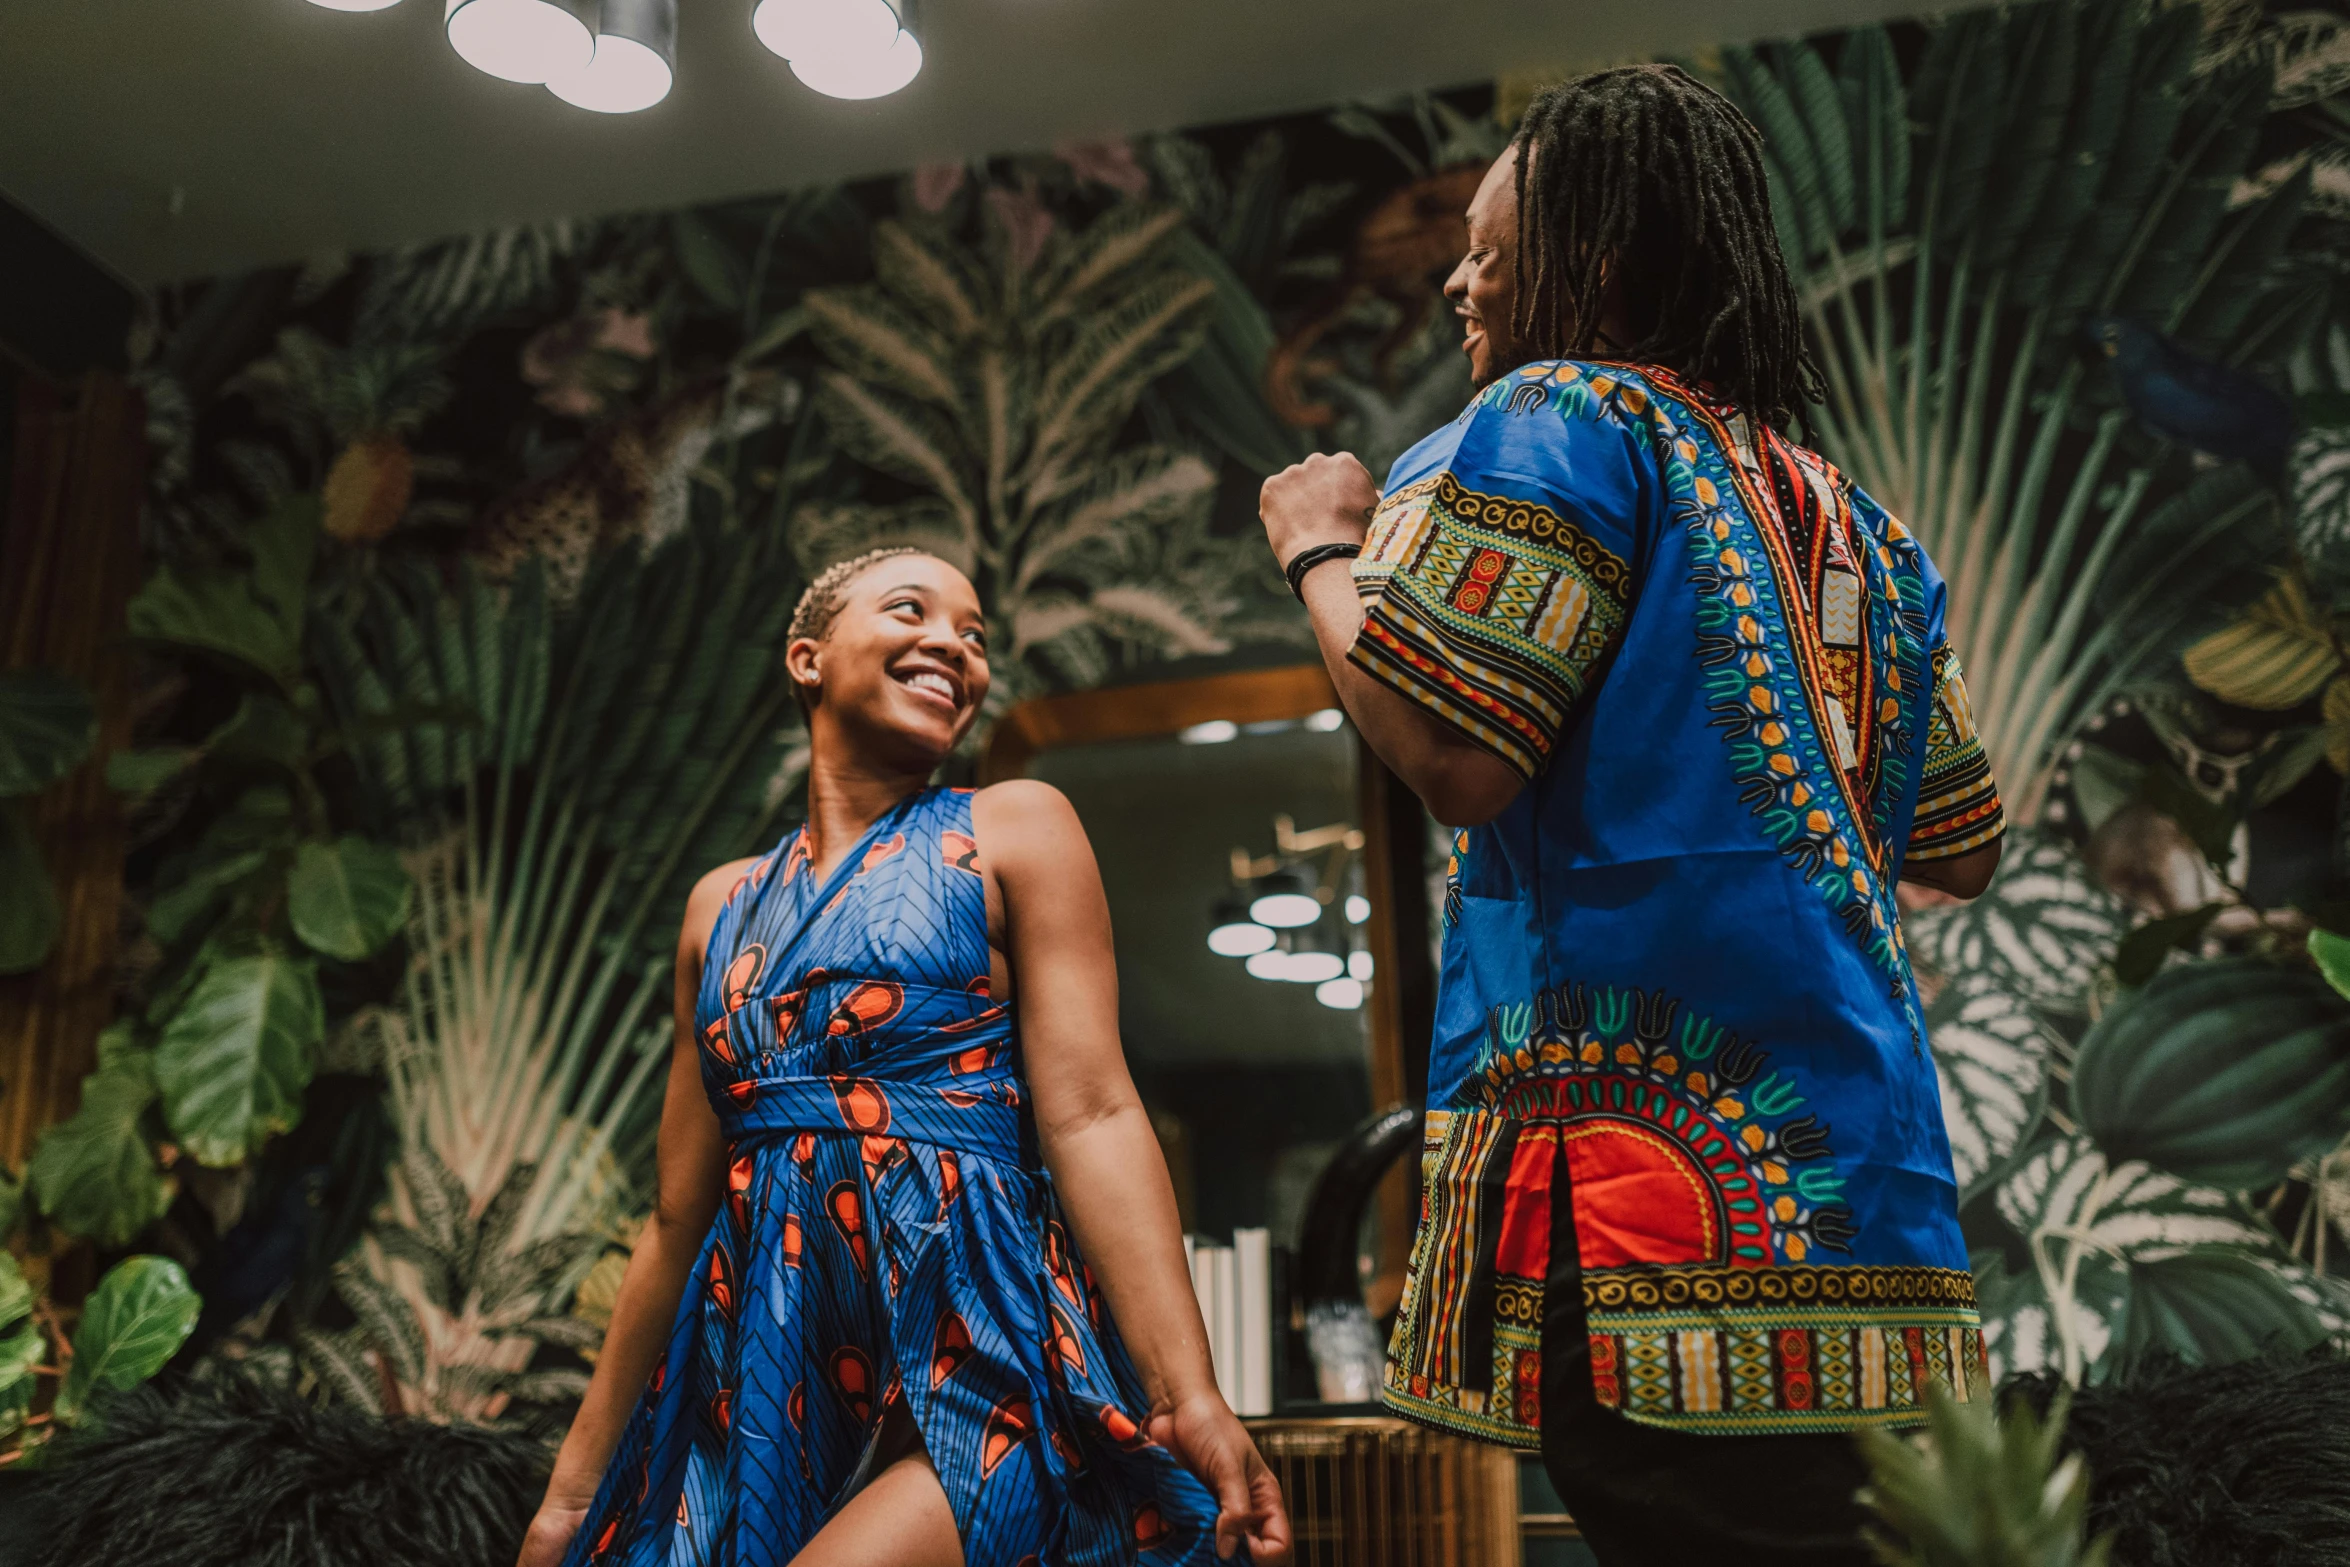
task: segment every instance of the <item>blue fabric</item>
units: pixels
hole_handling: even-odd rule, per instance
[[[1541,1290],[1557,1276],[1548,1246],[1577,1247],[1602,1401],[1638,1418],[1708,1430],[1834,1429],[1907,1408],[1979,1353],[1948,1145],[1894,897],[1916,805],[1945,604],[1942,582],[1907,532],[1824,462],[1659,371],[1550,361],[1507,376],[1396,463],[1357,576],[1369,612],[1354,660],[1531,777],[1497,819],[1453,837],[1429,1089],[1428,1200],[1388,1378],[1389,1400],[1410,1413],[1496,1440],[1535,1446]]]
[[[889,1408],[910,1411],[952,1506],[970,1567],[1213,1561],[1214,1503],[1202,1486],[1139,1430],[1148,1405],[1088,1269],[1073,1249],[1036,1150],[1011,1008],[992,999],[983,886],[967,791],[931,790],[911,798],[878,821],[823,888],[815,886],[799,834],[756,863],[730,897],[710,936],[698,1010],[704,1082],[729,1144],[725,1200],[697,1261],[665,1353],[619,1445],[568,1561],[635,1567],[784,1567],[852,1494]]]

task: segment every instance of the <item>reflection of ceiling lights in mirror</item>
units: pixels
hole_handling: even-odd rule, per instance
[[[553,76],[578,72],[591,63],[596,37],[587,20],[587,0],[448,0],[444,23],[449,42],[461,58],[489,75],[517,83],[542,84]]]
[[[1210,720],[1189,726],[1179,731],[1176,737],[1180,743],[1195,745],[1223,743],[1235,739],[1239,733],[1239,726],[1230,720]]]
[[[1255,893],[1249,907],[1249,916],[1258,923],[1278,929],[1295,928],[1310,925],[1320,918],[1322,906],[1311,883],[1298,870],[1284,867],[1257,881]]]
[[[1319,984],[1315,992],[1317,1000],[1324,1006],[1339,1010],[1353,1010],[1361,1007],[1366,991],[1361,980],[1349,976],[1327,980]]]
[[[652,107],[668,96],[674,77],[677,0],[603,0],[597,41],[590,62],[580,70],[551,76],[547,85],[555,96],[575,106],[603,113],[631,113]]]
[[[327,9],[348,12],[366,12],[384,9],[396,4],[398,0],[311,0],[311,3]]]
[[[1368,899],[1360,894],[1351,894],[1346,898],[1344,908],[1345,917],[1349,924],[1361,925],[1369,919],[1371,907]]]
[[[1269,951],[1276,943],[1277,937],[1271,929],[1251,921],[1242,920],[1217,925],[1208,935],[1207,944],[1212,952],[1224,957],[1244,957]]]
[[[1337,708],[1326,708],[1312,713],[1303,721],[1306,728],[1318,732],[1330,732],[1339,729],[1345,723],[1344,714]]]
[[[1271,981],[1287,979],[1287,967],[1291,954],[1277,949],[1269,949],[1250,956],[1245,961],[1244,968],[1251,977]]]
[[[1374,966],[1372,955],[1366,950],[1357,949],[1348,955],[1346,967],[1348,974],[1357,981],[1367,981],[1372,977]]]
[[[1291,952],[1279,977],[1293,983],[1318,984],[1341,977],[1346,973],[1346,962],[1338,953],[1323,951],[1307,950]]]

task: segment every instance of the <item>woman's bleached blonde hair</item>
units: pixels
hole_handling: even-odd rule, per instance
[[[829,632],[845,600],[847,585],[868,568],[887,559],[928,554],[917,547],[900,545],[879,548],[835,562],[823,570],[807,587],[797,604],[787,631],[787,641],[807,638],[821,641]]]

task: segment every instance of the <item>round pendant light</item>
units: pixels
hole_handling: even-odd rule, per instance
[[[1245,960],[1244,969],[1251,977],[1271,981],[1286,980],[1290,954],[1276,947],[1253,954]]]
[[[677,0],[603,0],[598,32],[590,61],[581,69],[551,76],[546,85],[555,96],[575,106],[603,113],[631,113],[649,108],[666,98],[674,82]]]
[[[1278,929],[1310,925],[1321,916],[1322,906],[1306,876],[1294,868],[1284,867],[1257,881],[1248,915],[1257,923]]]
[[[464,60],[490,75],[518,83],[538,84],[587,69],[595,55],[594,0],[447,0],[444,22],[450,44]]]
[[[764,46],[785,60],[872,56],[890,48],[900,30],[899,14],[884,0],[760,0],[752,15],[753,32]]]
[[[1316,949],[1292,951],[1280,977],[1290,982],[1316,985],[1343,977],[1346,972],[1345,960],[1337,953]]]
[[[1266,951],[1275,946],[1277,938],[1272,930],[1249,919],[1246,905],[1239,898],[1226,898],[1218,901],[1212,916],[1215,922],[1207,938],[1207,945],[1216,955],[1228,957],[1245,957]]]
[[[792,72],[803,84],[820,93],[847,101],[883,97],[908,85],[920,71],[923,51],[912,33],[901,29],[888,49],[869,57],[828,58],[823,56],[791,61]]]
[[[906,85],[919,71],[923,59],[919,42],[902,24],[903,0],[895,7],[886,0],[761,0],[752,17],[754,33],[768,49],[790,62],[794,75],[814,90],[843,99],[881,97]]]
[[[1342,977],[1321,982],[1316,988],[1316,999],[1324,1006],[1338,1010],[1358,1010],[1363,1003],[1365,992],[1363,981],[1350,977]]]

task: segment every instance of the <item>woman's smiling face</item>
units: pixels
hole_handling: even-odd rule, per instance
[[[911,554],[879,560],[844,585],[839,609],[822,637],[794,641],[787,656],[793,678],[815,688],[812,728],[817,714],[862,740],[879,741],[894,761],[932,767],[945,758],[972,725],[989,689],[984,617],[975,589],[960,571],[933,556]]]

